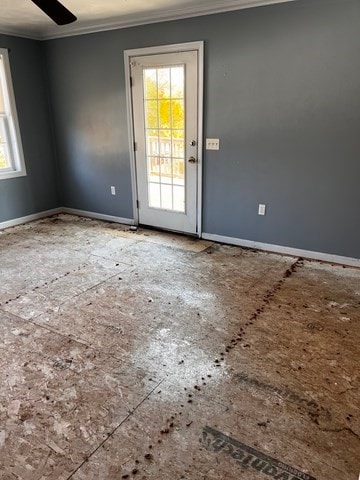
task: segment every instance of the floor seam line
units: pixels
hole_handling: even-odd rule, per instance
[[[141,400],[137,406],[133,408],[131,412],[121,421],[119,425],[117,425],[107,437],[107,438],[102,441],[95,449],[90,455],[88,455],[84,461],[65,479],[67,480],[71,480],[76,473],[82,468],[84,464],[88,462],[93,455],[107,442],[128,419],[131,418],[138,409],[154,392],[159,386],[163,383],[164,379],[161,379],[153,389]]]
[[[115,258],[106,257],[101,255],[98,255],[93,253],[89,253],[89,255],[94,256],[94,257],[104,259],[102,260],[114,261],[123,265],[130,267],[134,266],[133,265],[129,263],[126,263],[122,261]]]
[[[64,305],[71,301],[88,292],[92,289],[96,288],[120,274],[119,272],[118,272],[92,286],[77,294],[73,296],[67,300],[55,306],[57,307],[54,307],[58,309],[60,308]],[[45,314],[47,312],[42,312],[35,316],[29,319],[24,318],[19,315],[13,313],[4,309],[2,305],[1,304],[0,308],[3,312],[8,313],[15,316],[20,319],[26,322],[31,322],[34,320],[38,319],[40,316]],[[54,309],[53,311],[50,313],[54,313]]]
[[[266,291],[259,305],[244,324],[244,328],[240,326],[240,331],[233,334],[233,339],[225,347],[225,351],[227,354],[238,345],[238,342],[241,342],[246,334],[245,328],[251,325],[253,325],[260,315],[263,314],[266,308],[269,307],[273,300],[275,295],[281,290],[287,278],[291,277],[296,271],[298,267],[303,266],[304,261],[302,257],[298,257],[282,274],[279,280],[276,281],[271,288]],[[218,367],[221,365],[219,359],[215,363]],[[225,356],[222,354],[223,358]]]
[[[71,297],[65,301],[55,306],[57,307],[54,308],[59,309],[65,305],[69,302],[77,298],[93,289],[98,287],[104,283],[114,278],[119,275],[119,272],[103,280],[81,292]],[[25,322],[30,322],[35,324],[41,326],[35,322],[34,321],[46,313],[46,311],[38,314],[31,318],[27,319],[20,316],[21,315],[13,314],[12,312],[5,310],[1,307],[0,308],[3,312],[8,313],[17,317]],[[54,311],[53,309],[51,313],[55,313],[55,309]],[[44,328],[46,327],[45,325]]]
[[[107,358],[111,358],[120,361],[124,361],[124,360],[114,355],[106,353],[106,351],[98,348],[84,341],[62,333],[46,325],[39,323],[35,321],[37,317],[34,319],[30,319],[28,320],[21,317],[16,314],[3,310],[0,306],[0,311],[7,315],[14,317],[20,321],[25,324],[31,324],[35,326],[43,329],[47,332],[54,334],[62,338],[67,340],[71,340],[76,343],[84,347],[86,347],[94,351],[103,355]]]
[[[31,295],[29,294],[35,293],[35,291],[46,286],[48,286],[52,285],[58,281],[63,279],[72,274],[73,274],[87,266],[86,264],[81,264],[76,268],[55,278],[52,279],[45,282],[41,285],[39,286],[37,285],[30,290],[29,291],[25,291],[17,296],[17,297],[7,299],[7,300],[0,303],[1,308],[2,307],[7,304],[11,303],[20,298],[24,296]]]
[[[59,308],[66,304],[67,303],[77,298],[93,289],[98,287],[108,281],[111,280],[120,274],[118,271],[117,273],[103,280],[81,292],[75,295],[69,299],[57,305],[57,308]],[[33,318],[38,318],[38,317],[43,314],[40,314]]]

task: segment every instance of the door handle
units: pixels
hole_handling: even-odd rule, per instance
[[[191,156],[188,160],[189,163],[193,163],[193,164],[197,163],[197,161],[195,157]]]

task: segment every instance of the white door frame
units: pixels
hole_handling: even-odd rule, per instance
[[[137,205],[138,196],[137,191],[136,161],[135,156],[135,140],[133,118],[133,108],[131,86],[131,79],[130,62],[133,57],[191,51],[198,51],[198,144],[197,173],[198,177],[197,182],[197,236],[201,237],[202,233],[202,213],[203,159],[203,114],[204,92],[204,41],[193,42],[135,49],[128,50],[124,51],[125,73],[128,131],[131,172],[132,189],[133,211],[135,225],[139,225],[139,217]]]

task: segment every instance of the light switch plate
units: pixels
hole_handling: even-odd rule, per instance
[[[219,139],[215,139],[207,138],[206,141],[206,150],[219,150],[220,148],[220,141]]]
[[[111,195],[116,195],[116,190],[115,186],[111,186]]]

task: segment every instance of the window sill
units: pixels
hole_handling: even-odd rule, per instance
[[[0,170],[0,181],[3,180],[13,178],[26,176],[27,175],[25,170],[20,170],[22,171],[7,171],[1,172]]]

